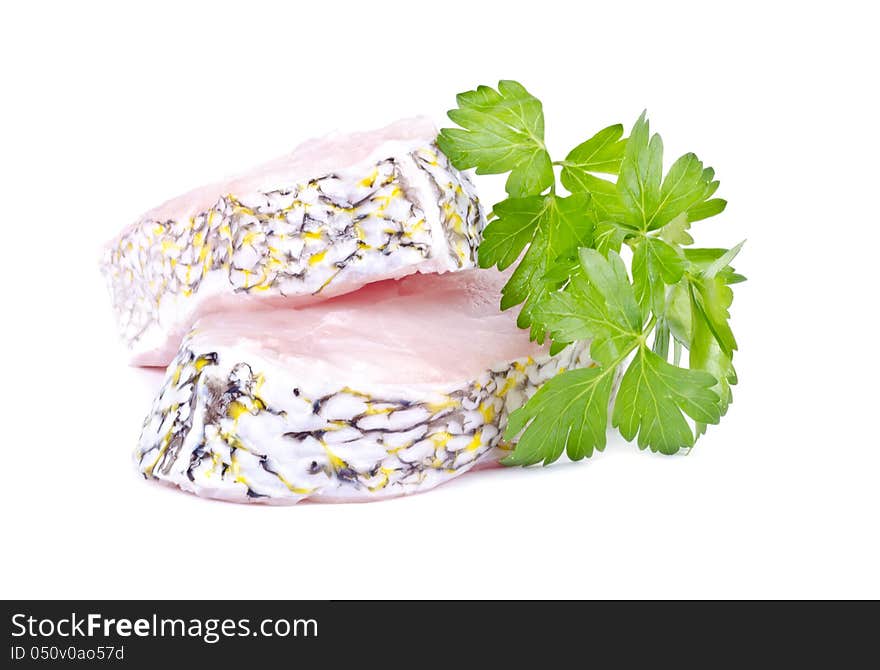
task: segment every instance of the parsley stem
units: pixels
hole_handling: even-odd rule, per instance
[[[653,314],[643,330],[638,340],[642,345],[647,346],[647,339],[653,330],[657,322],[657,317]]]

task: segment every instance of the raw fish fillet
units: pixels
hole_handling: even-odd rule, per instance
[[[502,436],[509,412],[521,406],[542,382],[564,369],[591,364],[585,345],[573,345],[553,357],[515,325],[516,313],[499,311],[500,290],[507,276],[494,270],[471,270],[454,274],[413,276],[374,284],[338,298],[293,309],[207,315],[198,321],[169,367],[163,387],[145,423],[135,458],[141,474],[209,498],[289,504],[308,498],[325,501],[364,501],[424,491],[504,454]]]
[[[106,246],[102,263],[121,337],[130,349],[133,364],[166,366],[193,322],[203,314],[296,304],[350,292],[365,284],[415,273],[440,273],[476,267],[476,250],[485,219],[469,179],[452,167],[435,145],[436,129],[427,118],[404,120],[377,131],[331,136],[303,144],[290,154],[234,178],[194,190],[148,212]]]

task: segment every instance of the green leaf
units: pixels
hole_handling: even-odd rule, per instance
[[[623,134],[623,127],[620,123],[599,131],[592,137],[573,149],[562,163],[561,179],[566,188],[573,192],[579,190],[590,190],[578,188],[584,184],[582,177],[591,173],[603,173],[617,175],[626,145],[626,139],[621,139]]]
[[[548,246],[546,230],[539,228],[529,247],[516,268],[502,289],[500,308],[506,310],[522,304],[517,320],[517,327],[530,330],[530,338],[543,343],[546,327],[539,321],[533,321],[533,311],[551,292],[544,278],[545,274],[553,266],[547,253]]]
[[[661,187],[660,200],[652,215],[647,222],[647,230],[655,230],[664,226],[682,213],[687,213],[690,208],[705,200],[706,194],[709,188],[709,183],[705,179],[705,173],[702,162],[692,153],[688,153],[676,160],[665,177]]]
[[[745,240],[726,251],[717,258],[712,261],[702,272],[702,276],[708,279],[713,278],[729,265],[740,252],[745,243]]]
[[[672,336],[685,347],[690,347],[692,327],[692,304],[688,279],[683,279],[671,289],[667,297],[667,302],[664,317]]]
[[[683,249],[685,258],[689,266],[689,274],[693,277],[700,277],[710,279],[716,278],[726,285],[730,285],[746,281],[745,277],[735,272],[733,267],[729,265],[739,253],[745,242],[743,241],[731,249],[707,248]]]
[[[717,382],[712,375],[702,371],[683,369],[670,364],[642,345],[622,378],[613,411],[612,422],[629,442],[637,437],[639,448],[649,447],[652,451],[670,454],[694,444],[695,436],[684,414],[701,423],[714,424],[720,420],[718,397],[712,388]]]
[[[662,160],[663,150],[662,141],[659,135],[650,136],[649,124],[644,111],[633,127],[626,145],[617,182],[617,189],[625,209],[624,221],[634,228],[645,231],[659,204],[662,172]]]
[[[528,403],[511,414],[505,434],[505,439],[512,440],[525,428],[513,452],[502,462],[507,465],[531,465],[542,461],[546,465],[558,459],[564,450],[573,461],[591,456],[595,450],[603,450],[606,443],[606,433],[609,402],[613,379],[613,371],[596,368],[582,368],[564,372],[544,383]]]
[[[673,285],[681,279],[684,271],[684,261],[668,243],[656,238],[646,237],[639,242],[634,251],[632,264],[634,285],[636,298],[643,309],[650,309],[657,315],[663,314],[666,298],[666,285]]]
[[[509,174],[505,187],[506,192],[513,197],[524,196],[531,194],[540,194],[552,185],[554,180],[553,170],[549,155],[546,151],[536,151]]]
[[[711,374],[718,382],[712,389],[719,396],[719,410],[721,416],[725,415],[732,400],[731,386],[736,384],[737,380],[731,357],[723,351],[706,323],[703,319],[696,319],[694,323],[689,359],[689,368],[696,370],[702,370]],[[698,432],[704,432],[704,428]]]
[[[620,358],[632,349],[641,332],[642,316],[622,261],[614,251],[610,252],[607,259],[593,249],[580,249],[580,255],[584,276],[573,279],[568,291],[577,302],[582,331],[590,333],[591,344],[590,353],[592,359],[605,365],[616,365]],[[567,330],[560,330],[560,336],[574,332],[569,324]],[[550,323],[549,328],[552,334],[557,328],[557,324]]]
[[[710,372],[718,381],[713,390],[719,395],[720,415],[725,415],[732,400],[732,392],[731,387],[737,383],[737,377],[732,361],[732,350],[726,350],[719,342],[717,335],[717,324],[711,324],[701,312],[693,321],[693,326],[689,357],[689,368]],[[732,301],[732,292],[725,286],[726,291],[719,293],[725,314]],[[703,280],[723,284],[725,278],[719,273],[713,280]],[[706,425],[698,422],[697,433],[702,435],[706,430]],[[699,307],[694,304],[694,311],[700,311]],[[721,314],[720,306],[716,311]],[[733,255],[727,254],[732,260]]]
[[[485,268],[495,265],[502,271],[518,259],[526,245],[531,241],[547,212],[547,199],[539,196],[524,198],[511,198],[496,204],[493,209],[497,218],[487,225],[483,234],[483,239],[478,251],[480,265]]]
[[[606,257],[610,250],[619,254],[624,241],[632,231],[629,229],[611,221],[602,221],[596,224],[594,235],[594,248]]]
[[[549,206],[549,222],[548,229],[550,236],[548,243],[549,254],[554,262],[559,259],[574,255],[578,248],[591,245],[596,222],[594,213],[589,206],[590,198],[589,194],[573,194],[567,197],[555,196],[548,196]]]
[[[702,338],[708,332],[729,361],[737,344],[729,324],[729,308],[732,303],[733,295],[729,285],[746,279],[735,273],[729,265],[744,244],[740,244],[729,250],[708,248],[685,249],[684,254],[689,269],[683,280],[674,286],[667,297],[665,318],[675,339],[691,349],[692,361],[695,348],[701,348],[703,352],[697,354],[698,359],[709,355],[707,343],[700,341],[692,342],[698,329]],[[710,372],[718,371],[713,368]]]
[[[588,281],[598,292],[605,301],[608,311],[618,324],[637,332],[642,326],[642,316],[634,295],[625,266],[620,256],[614,251],[609,252],[607,258],[594,249],[581,248],[579,254],[582,266]]]
[[[572,193],[590,193],[592,197],[591,205],[595,209],[598,221],[610,221],[621,222],[624,211],[623,205],[614,182],[595,176],[595,173],[617,174],[623,157],[627,140],[622,138],[623,126],[618,124],[604,129],[571,151],[561,165],[561,183]]]
[[[591,306],[585,296],[572,290],[550,293],[537,309],[536,318],[540,320],[550,333],[554,342],[563,343],[569,343],[579,340],[585,340],[593,338],[605,332],[601,324],[597,325],[593,319],[589,310]]]
[[[576,180],[563,178],[563,185],[572,193],[582,192],[591,194],[591,207],[595,210],[598,221],[609,221],[623,224],[625,210],[615,183],[584,172]]]
[[[696,267],[701,271],[707,267],[713,262],[729,251],[727,249],[719,248],[689,248],[683,250],[686,260],[692,265]]]
[[[711,279],[700,277],[690,278],[690,292],[694,307],[694,318],[702,319],[726,355],[732,358],[732,352],[737,349],[737,343],[729,324],[729,313],[728,308],[732,302],[732,291],[722,277],[717,276]]]
[[[718,213],[723,210],[726,203],[722,200],[706,201],[718,187],[712,168],[704,168],[703,164],[693,152],[686,154],[675,161],[664,178],[662,174],[663,144],[659,135],[650,135],[649,125],[644,112],[634,126],[626,145],[617,182],[617,188],[624,210],[623,221],[634,228],[646,232],[662,228],[683,214],[687,215],[687,221],[696,221]]]
[[[724,211],[728,201],[718,198],[707,200],[692,207],[688,210],[687,214],[689,221],[694,222],[714,216]]]
[[[544,280],[555,288],[559,288],[575,276],[582,274],[582,270],[576,250],[574,254],[567,255],[563,257],[559,257],[552,267],[544,275]]]
[[[694,240],[691,235],[687,232],[690,228],[690,224],[687,213],[682,213],[667,224],[658,231],[659,238],[672,245],[680,245],[684,246],[693,244]]]
[[[554,175],[551,161],[544,144],[544,118],[541,102],[533,96],[517,81],[501,80],[496,90],[488,86],[480,86],[475,90],[462,93],[457,96],[458,108],[448,112],[448,117],[462,128],[443,128],[437,138],[438,145],[457,169],[476,168],[477,174],[495,174],[510,172],[505,188],[511,197],[524,197],[540,194],[554,184]]]
[[[522,328],[531,327],[532,338],[542,342],[545,330],[540,321],[533,322],[534,309],[555,287],[549,285],[544,275],[555,266],[557,260],[574,256],[578,248],[592,244],[595,215],[588,205],[590,196],[584,192],[566,197],[552,195],[504,200],[493,208],[498,218],[488,225],[484,234],[484,241],[479,250],[479,259],[481,267],[489,267],[494,264],[503,269],[517,259],[525,246],[529,245],[518,266],[502,290],[501,309],[507,309],[524,302],[517,323]]]
[[[640,336],[641,315],[620,257],[612,251],[608,260],[592,249],[581,249],[581,272],[573,275],[565,290],[548,293],[536,307],[533,316],[550,334],[554,344],[561,345],[580,340],[591,340],[591,356],[597,362],[616,365],[615,361],[632,349]]]

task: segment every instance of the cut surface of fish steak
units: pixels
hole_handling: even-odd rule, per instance
[[[500,289],[507,276],[494,270],[471,270],[454,274],[412,277],[373,284],[354,293],[295,309],[208,315],[198,321],[168,368],[164,384],[144,424],[135,459],[142,475],[206,497],[245,502],[294,503],[307,498],[327,502],[372,500],[428,490],[483,463],[496,461],[510,447],[501,441],[509,413],[523,404],[542,383],[564,369],[591,365],[585,345],[573,345],[553,357],[516,326],[514,311],[499,312]]]
[[[314,301],[356,290],[365,284],[415,273],[440,273],[476,267],[476,249],[486,220],[469,179],[451,166],[434,143],[436,129],[428,119],[416,118],[397,122],[381,130],[332,136],[307,142],[289,154],[239,176],[191,191],[150,211],[105,246],[101,264],[122,339],[129,348],[132,364],[166,366],[195,319],[207,313],[258,309]]]

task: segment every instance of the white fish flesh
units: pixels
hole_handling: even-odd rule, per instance
[[[500,289],[507,276],[494,270],[471,270],[455,274],[416,276],[376,283],[344,296],[293,309],[215,314],[200,318],[169,367],[163,387],[144,425],[135,460],[142,475],[206,497],[245,502],[294,503],[309,498],[322,501],[364,501],[423,491],[466,472],[479,463],[494,461],[510,447],[501,440],[509,412],[524,404],[542,382],[566,368],[591,365],[584,345],[571,346],[553,357],[515,325],[515,313],[498,311]]]
[[[470,181],[450,165],[434,143],[436,129],[428,119],[403,120],[377,131],[331,136],[305,143],[289,154],[232,179],[193,190],[148,212],[105,247],[102,263],[121,337],[130,349],[133,364],[167,365],[193,321],[203,314],[283,306],[344,294],[372,282],[415,273],[439,273],[476,267],[476,249],[485,220]]]

